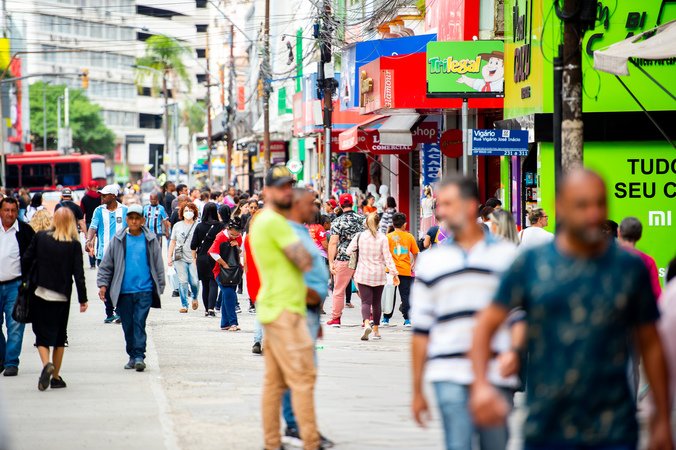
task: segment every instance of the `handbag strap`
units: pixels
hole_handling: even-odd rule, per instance
[[[187,241],[188,237],[189,237],[192,230],[196,224],[196,222],[193,223],[193,224],[186,235],[184,239],[184,243],[180,246],[183,247]]]
[[[212,224],[211,226],[200,243],[196,251],[197,251],[198,254],[201,250],[202,246],[209,235],[210,231],[212,230],[215,225],[216,224]]]

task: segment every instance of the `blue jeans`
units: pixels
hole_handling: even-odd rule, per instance
[[[222,296],[221,315],[221,328],[228,328],[234,325],[238,325],[237,315],[235,310],[237,302],[236,286],[222,286],[220,282],[217,281],[218,285],[221,291]]]
[[[262,343],[263,336],[263,332],[264,330],[262,325],[256,316],[254,323],[254,343]]]
[[[199,288],[199,281],[196,266],[194,262],[190,263],[183,261],[174,261],[174,265],[179,281],[179,290],[182,306],[188,308],[189,286],[192,293],[192,300],[196,300],[198,298]]]
[[[135,358],[145,359],[146,344],[147,338],[146,329],[146,320],[152,304],[152,291],[119,295],[118,308],[126,343],[126,351],[130,358]]]
[[[110,289],[108,288],[105,293],[105,310],[107,318],[112,316],[115,314],[113,313],[119,314],[119,305],[118,303],[118,308],[114,308],[110,295]],[[100,266],[102,260],[101,259],[97,259],[96,263],[97,267]]]
[[[18,294],[18,288],[21,282],[18,280],[0,286],[0,358],[4,359],[4,367],[9,367],[11,366],[18,367],[19,363],[19,358],[21,351],[25,325],[15,321],[12,317],[13,307]],[[3,317],[6,322],[7,338],[2,331]]]
[[[435,382],[434,385],[445,431],[445,445],[447,450],[464,450],[472,448],[473,435],[478,435],[481,450],[505,450],[508,439],[508,430],[506,426],[482,429],[475,428],[467,405],[469,398],[469,387],[450,382]],[[513,390],[498,388],[510,406],[513,404]]]
[[[284,393],[282,401],[283,416],[288,428],[292,428],[298,430],[298,427],[293,410],[291,400],[291,390],[289,389]],[[320,317],[318,312],[308,309],[307,312],[307,322],[310,334],[313,340],[316,343],[320,327]],[[316,349],[313,350],[315,359],[315,366],[317,366],[317,362]]]

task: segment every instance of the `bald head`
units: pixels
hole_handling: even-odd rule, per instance
[[[563,232],[568,234],[569,238],[584,246],[595,246],[603,242],[605,238],[603,231],[604,224],[607,217],[607,198],[605,181],[596,173],[589,170],[580,169],[571,172],[562,179],[557,192],[556,204],[557,218],[563,228]]]
[[[185,194],[182,194],[177,197],[177,201],[180,209],[181,208],[186,204],[186,203],[190,201],[190,200],[189,196]]]
[[[313,205],[314,197],[310,192],[302,188],[293,188],[292,205],[289,214],[289,219],[299,223],[311,223],[314,215],[314,203]]]

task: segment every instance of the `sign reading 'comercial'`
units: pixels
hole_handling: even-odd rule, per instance
[[[503,43],[499,41],[472,41],[468,42],[431,42],[427,44],[427,96],[470,97],[502,97],[504,92],[504,62]]]

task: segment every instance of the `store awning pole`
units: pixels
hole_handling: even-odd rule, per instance
[[[398,160],[413,172],[419,176],[421,175],[420,172],[417,171],[407,163],[401,158],[397,155],[394,155]]]
[[[469,171],[468,150],[469,145],[468,140],[468,103],[466,98],[464,98],[462,106],[462,131],[463,153],[462,157],[463,175],[467,176]]]
[[[675,96],[656,80],[646,71],[637,63],[635,61],[633,58],[629,58],[629,61],[642,72],[652,81],[665,92],[671,97],[675,100],[676,100],[676,96]]]
[[[636,102],[640,106],[643,111],[657,128],[660,132],[671,145],[676,149],[676,145],[672,141],[644,107],[637,98],[622,81],[619,76],[615,75],[616,78],[619,82],[627,91]]]

